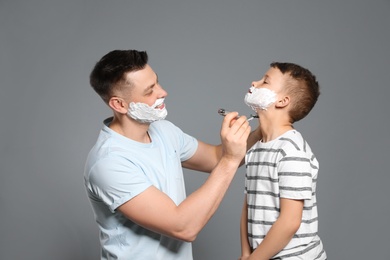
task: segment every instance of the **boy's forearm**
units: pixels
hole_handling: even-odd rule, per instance
[[[251,253],[251,251],[248,239],[247,224],[247,212],[246,195],[245,197],[244,204],[242,210],[241,218],[240,223],[240,230],[241,250],[241,256],[249,256]]]
[[[241,256],[249,256],[251,253],[250,245],[249,244],[246,233],[244,235],[242,232],[241,239]]]
[[[278,253],[289,243],[296,231],[296,229],[292,228],[281,219],[278,219],[271,228],[267,234],[265,238],[252,254],[249,259],[263,260],[268,260],[274,256]]]

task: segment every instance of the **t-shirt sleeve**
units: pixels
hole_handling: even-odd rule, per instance
[[[181,138],[181,151],[180,155],[181,161],[183,161],[187,160],[192,157],[195,153],[198,147],[198,141],[193,137],[185,133],[182,133]]]
[[[180,160],[183,161],[187,160],[192,157],[195,153],[198,147],[198,143],[197,139],[185,133],[178,127],[168,121],[160,121],[160,123],[164,123],[168,130],[169,131],[164,134],[170,135],[167,137],[174,143],[176,147],[179,151]]]
[[[285,198],[301,200],[310,199],[312,198],[312,178],[313,166],[311,162],[310,158],[308,158],[306,153],[299,151],[290,151],[279,161],[278,166],[279,185],[280,197]]]
[[[95,164],[91,171],[89,179],[89,188],[93,194],[99,198],[109,207],[113,213],[117,207],[138,195],[152,185],[151,183],[142,171],[132,163],[123,158],[109,158],[101,160]]]

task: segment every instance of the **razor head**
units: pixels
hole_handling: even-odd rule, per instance
[[[224,116],[228,113],[225,109],[221,108],[218,110],[218,114],[222,115],[223,116]]]

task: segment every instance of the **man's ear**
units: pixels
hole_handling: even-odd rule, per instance
[[[128,106],[127,102],[122,99],[123,98],[115,97],[111,97],[108,103],[109,107],[110,107],[115,111],[122,114],[126,114],[128,110]]]
[[[290,102],[290,97],[288,96],[286,96],[276,102],[276,107],[279,108],[283,108],[287,106]]]

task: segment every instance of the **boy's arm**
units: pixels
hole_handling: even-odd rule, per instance
[[[249,259],[264,260],[268,260],[282,250],[290,241],[299,228],[301,223],[302,213],[304,204],[302,200],[296,200],[281,198],[280,201],[280,205],[281,211],[278,219],[273,225],[260,245],[256,249],[250,257]]]
[[[240,229],[241,249],[241,259],[245,256],[249,256],[251,253],[251,251],[248,239],[247,225],[248,221],[247,206],[247,195],[245,195],[245,197],[242,210],[240,225]]]

